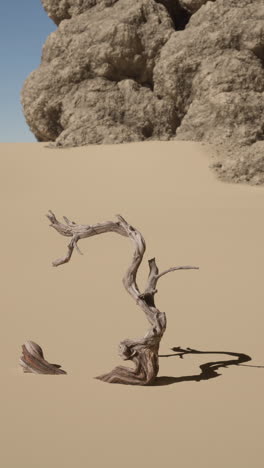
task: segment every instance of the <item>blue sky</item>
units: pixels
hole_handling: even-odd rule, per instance
[[[0,105],[0,142],[31,142],[36,140],[26,124],[22,111],[20,101],[20,92],[24,81],[31,71],[38,67],[40,62],[42,46],[50,33],[56,29],[56,25],[50,20],[43,8],[40,0],[11,0],[3,2],[1,6],[0,27]]]

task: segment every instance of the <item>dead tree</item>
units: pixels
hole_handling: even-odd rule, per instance
[[[67,254],[63,257],[54,261],[52,265],[56,267],[70,261],[74,249],[81,253],[77,244],[79,240],[93,236],[109,232],[114,232],[122,236],[130,238],[134,247],[134,254],[130,265],[123,278],[123,284],[125,288],[145,314],[150,324],[150,329],[142,339],[136,340],[124,339],[119,346],[119,355],[124,360],[131,360],[134,364],[134,369],[122,366],[115,367],[113,370],[106,374],[95,377],[106,382],[113,383],[137,385],[147,385],[153,383],[158,373],[159,368],[158,355],[159,345],[166,328],[166,316],[164,312],[160,312],[155,305],[154,297],[157,292],[156,286],[159,279],[167,273],[178,270],[197,269],[197,267],[189,266],[180,266],[170,268],[160,273],[156,264],[155,258],[149,259],[149,274],[144,292],[140,292],[136,279],[138,270],[143,258],[146,246],[142,234],[128,223],[122,216],[118,215],[116,222],[108,221],[92,225],[81,225],[71,221],[64,217],[65,224],[59,222],[53,212],[49,211],[47,216],[51,223],[50,225],[63,236],[72,237],[68,247]]]

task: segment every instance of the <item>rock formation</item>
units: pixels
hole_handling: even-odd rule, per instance
[[[243,181],[259,184],[264,182],[264,8],[263,0],[77,0],[42,0],[43,5],[49,15],[58,26],[57,30],[49,36],[43,48],[41,66],[27,78],[22,91],[22,103],[27,122],[38,141],[54,141],[56,146],[76,146],[95,143],[116,143],[156,139],[162,140],[179,139],[206,141],[220,145],[221,151],[213,165],[225,180]]]

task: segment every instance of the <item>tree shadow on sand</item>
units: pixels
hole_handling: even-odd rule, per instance
[[[188,381],[192,381],[199,382],[205,380],[207,380],[221,376],[222,374],[217,372],[218,369],[228,367],[232,365],[245,365],[244,363],[252,360],[252,358],[245,354],[241,353],[218,351],[199,351],[194,349],[188,348],[175,347],[170,349],[176,353],[165,355],[159,355],[160,358],[167,357],[178,357],[182,359],[184,355],[195,354],[223,354],[227,356],[231,356],[234,358],[227,360],[211,361],[203,364],[199,366],[201,371],[199,374],[178,377],[164,376],[157,377],[152,385],[157,386],[168,385]],[[251,367],[264,367],[264,366],[250,366]]]

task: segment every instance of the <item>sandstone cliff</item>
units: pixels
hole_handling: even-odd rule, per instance
[[[22,92],[22,103],[27,123],[39,141],[54,141],[57,146],[72,146],[96,143],[117,143],[150,139],[181,139],[207,141],[221,146],[214,167],[225,180],[245,181],[257,184],[264,182],[264,0],[132,0],[41,0],[48,14],[58,26],[57,30],[49,36],[43,48],[41,66],[31,73],[24,85]]]

